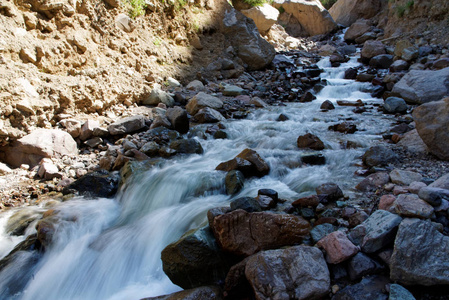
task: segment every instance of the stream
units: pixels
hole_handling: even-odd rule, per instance
[[[354,175],[361,156],[370,145],[382,138],[380,134],[390,128],[391,122],[372,105],[382,103],[382,99],[373,99],[366,91],[371,84],[343,79],[345,70],[358,65],[355,56],[350,61],[337,68],[332,68],[327,57],[317,64],[326,71],[320,77],[327,79],[328,85],[317,95],[317,99],[308,103],[288,103],[284,106],[275,106],[254,110],[247,119],[225,121],[228,139],[214,139],[200,140],[205,154],[180,157],[164,161],[156,166],[133,175],[122,188],[115,199],[86,199],[81,197],[58,204],[53,208],[58,210],[63,219],[56,231],[52,244],[36,264],[34,255],[26,252],[14,258],[13,268],[7,266],[0,274],[0,299],[38,300],[137,299],[171,293],[180,290],[163,272],[160,257],[162,249],[168,244],[175,241],[187,230],[198,227],[206,221],[206,212],[213,207],[226,206],[234,199],[246,196],[256,197],[258,189],[267,188],[276,190],[281,198],[292,201],[315,193],[315,187],[326,182],[336,182],[351,199],[357,196],[354,186],[362,179]],[[241,192],[231,197],[226,195],[224,183],[225,172],[215,171],[217,165],[234,157],[245,148],[255,149],[271,168],[270,174],[261,178],[247,179]],[[326,157],[326,165],[301,165],[301,155],[315,151],[298,149],[296,143],[297,137],[309,132],[316,135],[325,143],[326,149],[320,152]],[[24,235],[18,237],[5,234],[6,221],[16,210],[11,210],[0,214],[0,257],[3,257],[28,235],[36,231],[31,224]],[[336,101],[341,99],[354,101],[361,98],[371,109],[362,114],[352,113],[353,107],[337,106]],[[354,134],[344,134],[328,130],[329,126],[349,119],[357,125],[358,131]],[[326,99],[335,103],[336,109],[326,112],[320,112],[320,106]],[[341,144],[348,141],[359,146],[354,149],[342,149]],[[275,121],[282,112],[290,119],[283,122]],[[32,207],[37,210],[47,210],[42,207]]]

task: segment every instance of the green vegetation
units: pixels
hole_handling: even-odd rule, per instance
[[[398,17],[402,18],[405,14],[410,12],[413,8],[414,4],[414,0],[409,0],[409,1],[404,4],[406,5],[400,5],[396,6],[396,13]]]
[[[320,0],[323,5],[326,9],[330,9],[337,1],[338,0]]]
[[[162,42],[161,39],[156,37],[154,41],[153,39],[153,44],[156,46],[160,46]]]
[[[269,3],[269,1],[263,0],[244,0],[242,1],[248,4],[253,7],[256,6],[261,6],[266,3]]]
[[[128,7],[129,15],[131,18],[135,18],[141,15],[144,15],[145,13],[145,9],[146,5],[145,0],[123,0],[126,7]]]

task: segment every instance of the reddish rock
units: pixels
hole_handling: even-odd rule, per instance
[[[379,205],[379,209],[386,210],[387,212],[391,208],[393,204],[396,199],[397,198],[393,195],[389,194],[385,195],[383,195],[380,199]]]
[[[305,149],[322,150],[324,149],[324,143],[316,136],[310,133],[298,137],[297,142],[298,147],[301,149]]]
[[[396,185],[393,190],[393,194],[396,195],[404,194],[409,193],[408,187],[396,186],[398,185]]]
[[[417,218],[430,218],[434,212],[434,208],[429,204],[414,194],[403,194],[399,195],[394,204],[394,208],[397,214],[404,217]]]
[[[319,203],[319,197],[316,195],[312,195],[310,196],[301,198],[293,202],[292,205],[294,207],[309,207],[309,206],[313,207],[317,207]]]
[[[370,175],[359,183],[356,187],[356,189],[357,189],[364,192],[374,190],[378,188],[380,188],[389,182],[389,174],[385,172],[377,172],[379,173],[372,174]]]
[[[307,221],[300,217],[286,214],[279,214],[264,212],[249,213],[239,209],[226,214],[217,216],[213,220],[212,225],[212,229],[219,245],[225,251],[238,255],[249,256],[261,250],[271,249],[300,243],[305,235],[309,234],[310,225]]]
[[[333,264],[337,264],[342,262],[350,258],[359,252],[359,248],[354,245],[347,237],[343,232],[339,231],[335,231],[320,240],[317,244],[318,246],[323,248],[326,252],[326,259],[328,263]]]
[[[269,165],[261,158],[257,152],[248,148],[244,150],[233,159],[222,163],[217,166],[215,170],[220,170],[228,172],[232,170],[239,170],[247,177],[253,176],[262,177],[268,174],[270,170]]]

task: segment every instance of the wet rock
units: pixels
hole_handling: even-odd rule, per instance
[[[359,283],[352,285],[346,287],[338,292],[331,300],[358,300],[362,299],[379,300],[388,300],[388,295],[384,293],[385,289],[385,286],[389,283],[389,279],[387,277],[379,276],[368,276]]]
[[[303,103],[308,102],[310,102],[316,99],[316,98],[317,97],[310,92],[306,92],[305,94],[300,97],[299,102]]]
[[[319,205],[320,201],[319,197],[316,195],[310,195],[312,196],[304,197],[303,197],[293,202],[292,205],[294,207],[316,207]]]
[[[316,243],[323,238],[328,235],[335,231],[336,231],[336,227],[331,224],[325,223],[326,224],[321,224],[314,227],[310,232],[313,242]]]
[[[253,289],[257,299],[319,299],[327,295],[330,287],[330,278],[328,268],[321,252],[316,248],[308,246],[297,246],[284,249],[264,251],[250,257],[247,262],[245,270],[245,274]]]
[[[199,141],[195,139],[182,139],[180,140],[176,140],[170,143],[170,148],[176,150],[177,153],[194,154],[202,154],[204,151]]]
[[[358,74],[358,70],[355,68],[350,68],[346,70],[345,71],[344,79],[350,79],[354,80],[356,79]]]
[[[354,42],[355,40],[371,30],[371,25],[370,25],[368,20],[364,19],[359,19],[361,20],[358,20],[349,27],[344,36],[344,40],[348,42]]]
[[[146,155],[150,157],[158,156],[160,145],[153,141],[151,141],[146,143],[141,147],[140,151]]]
[[[247,65],[249,70],[256,70],[263,69],[271,63],[275,56],[275,52],[274,47],[261,37],[254,22],[246,17],[241,13],[233,9],[230,9],[226,11],[222,24],[223,24],[223,32],[228,40],[230,41],[238,57]]]
[[[249,256],[261,250],[276,248],[300,243],[305,236],[309,233],[310,227],[309,223],[302,218],[292,215],[261,212],[249,213],[243,210],[236,210],[229,213],[215,217],[211,227],[219,245],[224,251],[238,255]]]
[[[330,202],[334,202],[338,200],[344,196],[342,191],[338,185],[334,183],[325,183],[315,188],[317,194],[322,201],[325,199],[326,201]]]
[[[393,88],[392,92],[412,104],[421,104],[429,102],[439,101],[449,93],[446,84],[447,80],[449,80],[449,67],[438,71],[422,70],[413,70],[407,73]]]
[[[443,100],[424,104],[413,110],[413,115],[419,135],[427,146],[430,152],[442,160],[449,160],[449,135],[447,129],[449,125],[449,96]]]
[[[362,158],[363,163],[367,166],[370,167],[381,166],[385,166],[398,160],[397,155],[390,149],[384,146],[378,145],[370,148],[365,152]]]
[[[153,88],[149,96],[145,99],[142,102],[143,105],[151,105],[156,106],[160,103],[164,103],[167,107],[171,107],[173,106],[175,101],[171,95],[163,90],[160,84],[154,84]]]
[[[335,109],[335,107],[333,103],[331,101],[327,100],[323,102],[320,107],[321,110],[331,110]]]
[[[386,54],[385,46],[382,42],[374,40],[370,40],[365,42],[361,52],[361,58],[363,62],[368,62],[374,57],[378,55]]]
[[[388,113],[394,114],[399,113],[406,113],[407,109],[407,105],[404,99],[396,97],[388,97],[385,101],[383,107],[385,112]]]
[[[351,134],[356,132],[357,130],[357,129],[356,125],[348,122],[344,122],[342,123],[329,126],[329,130],[331,130],[347,134]]]
[[[448,274],[449,266],[448,264],[449,260],[449,237],[445,236],[438,231],[430,222],[417,219],[405,219],[400,225],[395,242],[393,254],[391,258],[390,269],[390,276],[392,280],[405,285],[420,285],[429,286],[442,284],[446,285],[449,284],[449,278]]]
[[[189,114],[193,116],[193,115],[197,114],[200,109],[207,107],[214,109],[219,109],[223,107],[223,102],[218,98],[207,94],[203,92],[200,92],[191,99],[189,101],[187,105],[186,104],[186,109]]]
[[[382,271],[385,269],[380,263],[364,254],[362,252],[358,252],[348,263],[348,272],[351,280],[354,281],[360,279],[365,276],[369,275],[373,275]]]
[[[242,197],[244,198],[239,198],[235,200],[230,203],[231,210],[234,210],[241,209],[247,212],[258,212],[262,211],[262,209],[257,199],[250,197]]]
[[[228,195],[233,195],[237,193],[243,188],[244,184],[244,177],[243,173],[237,170],[233,170],[228,172],[225,178],[225,182],[226,190]]]
[[[307,149],[320,150],[324,149],[324,143],[316,136],[310,133],[306,134],[298,137],[297,142],[298,147],[301,149]]]
[[[404,217],[430,218],[434,214],[434,209],[431,205],[424,201],[414,194],[400,194],[397,198],[394,204],[394,208],[396,213]]]
[[[370,59],[369,64],[372,67],[382,69],[387,69],[392,65],[393,61],[393,55],[387,54],[380,54],[382,55],[377,55]]]
[[[152,297],[140,299],[143,300],[181,300],[179,299],[186,300],[196,300],[200,299],[205,300],[223,300],[221,289],[217,286],[203,286],[201,287],[185,290],[167,295]]]
[[[22,208],[10,216],[6,224],[5,230],[9,235],[18,236],[23,235],[30,224],[34,221],[42,217],[42,213],[33,209],[27,208]]]
[[[390,292],[388,300],[416,300],[414,296],[406,289],[400,285],[398,284],[391,284],[390,287]]]
[[[116,193],[118,189],[119,177],[118,172],[109,172],[105,170],[101,170],[97,171],[88,173],[77,180],[64,189],[63,192],[65,194],[76,192],[87,197],[113,197]]]
[[[37,165],[41,160],[43,158],[57,158],[66,155],[77,155],[78,151],[77,144],[70,134],[64,131],[56,129],[38,129],[12,143],[11,146],[5,149],[5,162],[14,167],[18,167],[23,164],[27,164],[32,167]]]
[[[209,227],[208,226],[192,230],[187,232],[177,241],[169,245],[162,250],[161,256],[163,269],[172,282],[185,289],[199,287],[204,285],[217,284],[225,279],[227,273],[235,260],[233,257],[223,252],[217,245]]]
[[[372,174],[367,177],[364,179],[358,184],[357,183],[356,189],[357,189],[364,192],[375,190],[382,187],[389,182],[389,174],[385,172],[379,172]]]
[[[121,135],[135,132],[145,127],[145,120],[144,116],[140,115],[136,115],[136,116],[127,117],[119,120],[115,122],[108,126],[108,130],[111,135]]]
[[[393,183],[403,185],[409,185],[413,182],[417,182],[421,181],[423,177],[422,176],[421,174],[415,172],[397,169],[394,169],[394,170],[390,172],[390,178]]]
[[[432,187],[429,187],[425,186],[420,189],[418,193],[419,198],[422,199],[431,205],[435,207],[437,207],[442,204],[442,200],[445,199],[449,199],[449,190]]]
[[[377,210],[364,222],[362,224],[365,228],[366,235],[365,235],[361,244],[362,250],[366,253],[373,253],[383,248],[393,242],[395,237],[396,233],[398,227],[401,222],[402,218],[397,215],[391,213],[383,210]]]
[[[323,165],[326,163],[326,159],[324,155],[319,153],[315,154],[309,154],[301,156],[301,161],[306,164],[315,165]]]
[[[334,231],[328,235],[318,241],[317,246],[324,249],[326,252],[326,261],[331,264],[337,264],[349,259],[356,254],[359,250],[347,237],[343,232],[339,231]]]
[[[194,121],[195,121],[199,123],[215,123],[223,121],[225,121],[225,119],[221,113],[214,109],[207,107],[200,109],[194,116]]]
[[[229,161],[219,164],[215,169],[228,172],[232,170],[238,170],[242,172],[245,177],[249,177],[253,176],[262,177],[268,174],[270,170],[269,165],[259,156],[257,152],[248,148],[244,150],[233,159]]]
[[[262,209],[263,210],[267,210],[276,207],[278,200],[278,193],[275,191],[271,189],[261,189],[258,191],[258,195],[256,199]]]
[[[187,133],[189,130],[189,120],[186,111],[180,107],[175,107],[173,108],[168,108],[166,112],[166,116],[167,118],[170,122],[174,129],[182,134]]]

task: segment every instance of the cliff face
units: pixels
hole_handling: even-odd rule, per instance
[[[159,1],[145,1],[149,4],[139,17],[129,18],[131,6],[123,5],[124,1],[64,0],[52,5],[46,1],[0,0],[0,86],[0,145],[21,136],[37,127],[49,127],[58,121],[58,115],[77,114],[105,114],[107,109],[111,112],[120,114],[120,110],[135,103],[148,96],[155,82],[163,83],[169,75],[178,79],[193,78],[201,66],[205,66],[216,58],[224,48],[223,35],[211,33],[217,32],[219,18],[224,7],[228,5],[225,1],[203,0],[181,6],[181,2]]]

